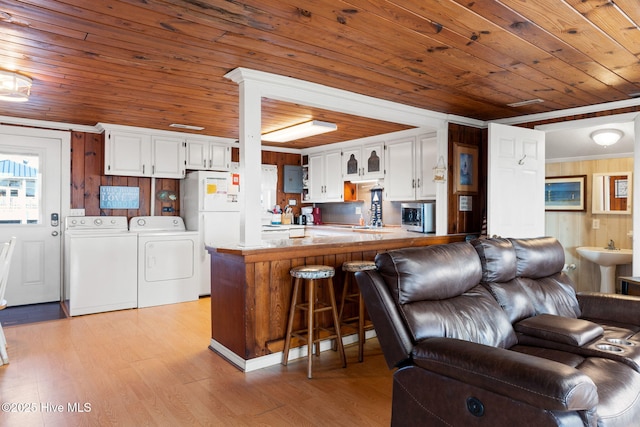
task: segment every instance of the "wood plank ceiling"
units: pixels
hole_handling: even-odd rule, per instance
[[[172,123],[205,126],[204,134],[238,138],[238,86],[222,76],[238,66],[284,75],[418,107],[483,120],[495,119],[627,99],[640,92],[640,9],[637,0],[423,0],[253,0],[249,1],[193,0],[0,0],[0,68],[22,72],[34,79],[31,101],[21,104],[0,103],[0,115],[91,125],[100,122],[164,129]],[[263,132],[312,118],[337,122],[340,131],[286,145],[299,148],[399,130],[402,126],[272,101],[263,103]],[[545,102],[514,108],[506,104],[534,99]]]

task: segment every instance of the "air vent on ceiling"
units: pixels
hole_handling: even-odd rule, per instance
[[[196,130],[199,131],[204,129],[204,127],[189,125],[182,124],[178,124],[174,123],[175,124],[170,124],[170,127],[184,129],[192,130]]]
[[[544,102],[544,100],[537,98],[538,99],[533,99],[507,104],[507,106],[512,107],[519,107],[533,104],[542,103]]]

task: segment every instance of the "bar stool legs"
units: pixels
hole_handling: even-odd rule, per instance
[[[351,292],[351,288],[355,282],[354,277],[355,272],[377,269],[373,261],[349,261],[342,264],[342,269],[345,273],[344,284],[339,313],[340,325],[353,323],[357,321],[358,345],[358,361],[362,363],[364,356],[364,344],[366,340],[365,335],[365,307],[364,300],[356,284],[356,289]],[[357,302],[358,306],[358,315],[347,319],[343,318],[345,302],[350,301]]]
[[[282,364],[286,366],[288,362],[288,356],[291,344],[291,337],[295,336],[306,341],[308,350],[307,361],[308,378],[312,378],[312,357],[314,348],[317,357],[320,352],[320,341],[327,339],[334,339],[342,362],[342,366],[346,368],[346,358],[343,346],[333,284],[334,268],[328,266],[311,265],[293,268],[289,273],[295,278],[293,288],[284,346]],[[306,310],[307,324],[306,329],[293,331],[294,316],[297,310]],[[317,300],[317,286],[320,279],[327,279],[329,299],[326,303]],[[330,311],[334,327],[323,327],[318,320],[318,313]],[[301,284],[301,280],[306,280],[307,289],[306,296],[306,302],[298,302]],[[328,335],[322,337],[320,331],[329,331]]]

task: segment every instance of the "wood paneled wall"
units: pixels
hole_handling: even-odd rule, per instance
[[[122,216],[132,217],[150,215],[151,209],[151,203],[155,203],[155,215],[180,215],[179,199],[173,202],[159,202],[151,192],[151,178],[128,177],[104,175],[104,135],[78,132],[72,132],[71,137],[71,209],[85,209],[85,215]],[[140,188],[140,209],[100,209],[100,186],[127,186]],[[170,190],[179,194],[179,180],[156,178],[156,192],[162,190]],[[173,207],[173,212],[162,212],[163,207]]]
[[[293,199],[296,200],[296,204],[293,208],[293,214],[300,214],[301,195],[298,193],[286,193],[283,191],[284,187],[284,165],[292,165],[301,166],[301,154],[287,153],[271,151],[262,151],[262,164],[277,165],[278,177],[277,193],[276,195],[277,203],[283,208],[289,204],[289,200]],[[236,162],[239,161],[239,148],[232,148],[232,161]]]
[[[565,246],[566,264],[576,264],[576,269],[568,271],[574,282],[578,291],[599,291],[600,276],[599,267],[587,261],[582,261],[575,249],[580,246],[595,246],[606,245],[609,239],[613,239],[619,248],[630,248],[632,244],[631,239],[627,236],[627,232],[633,229],[632,215],[591,215],[591,179],[593,173],[602,172],[633,171],[633,159],[613,159],[609,160],[585,161],[548,164],[546,168],[546,176],[587,175],[587,211],[583,213],[547,212],[545,220],[547,234],[554,236]],[[633,106],[614,110],[603,111],[526,123],[519,126],[530,128],[540,125],[636,112],[640,112],[640,106]],[[632,272],[631,265],[617,267],[617,276],[630,276]],[[600,230],[592,230],[592,222],[594,218],[600,219]]]
[[[448,224],[447,233],[451,234],[460,233],[480,233],[484,216],[486,215],[487,173],[487,130],[450,123],[448,129],[448,155],[449,161],[447,166],[448,170]],[[454,188],[453,148],[455,143],[459,143],[478,147],[478,174],[479,184],[477,193],[455,193]],[[460,211],[459,200],[461,195],[472,195],[472,211]]]
[[[151,215],[151,203],[154,203],[155,215],[180,215],[179,197],[175,202],[163,202],[156,200],[155,195],[151,194],[151,178],[144,178],[104,175],[104,136],[100,134],[77,132],[71,132],[71,209],[85,209],[85,215],[124,216],[130,217]],[[109,209],[100,209],[100,186],[127,186],[140,188],[140,208],[127,210]],[[262,160],[263,164],[274,164],[278,166],[278,189],[277,196],[279,204],[284,207],[290,199],[296,199],[299,211],[300,199],[300,194],[289,194],[283,192],[284,165],[301,165],[301,156],[297,154],[262,151]],[[156,192],[163,190],[173,191],[179,196],[180,180],[156,178]],[[234,161],[238,161],[238,150],[234,149],[231,156]],[[163,208],[172,208],[173,212],[163,212]]]
[[[596,246],[605,247],[610,239],[614,240],[616,247],[623,248],[632,248],[632,239],[626,234],[633,229],[633,215],[605,214],[593,214],[591,193],[592,187],[592,178],[594,173],[633,171],[633,158],[622,158],[556,163],[546,164],[546,177],[577,175],[586,175],[586,212],[545,212],[545,230],[546,234],[557,238],[562,244],[565,250],[566,263],[575,265],[577,269],[567,271],[575,283],[577,291],[599,291],[600,273],[599,268],[596,264],[583,260],[575,249],[580,246]],[[631,267],[627,266],[618,266],[617,275],[631,275]],[[600,223],[600,229],[592,229],[593,219],[598,219]]]

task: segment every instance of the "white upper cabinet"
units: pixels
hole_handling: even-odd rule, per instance
[[[413,137],[409,137],[389,142],[386,147],[385,157],[386,161],[385,190],[385,199],[391,201],[405,201],[431,199],[436,198],[436,185],[432,180],[433,168],[437,162],[437,139],[435,135],[420,135]]]
[[[384,178],[384,145],[381,141],[380,143],[370,144],[362,146],[351,147],[343,150],[342,155],[342,169],[343,179],[356,181],[361,180],[377,179]]]
[[[416,162],[419,162],[418,169],[418,184],[416,190],[416,200],[432,199],[436,198],[437,183],[433,181],[433,169],[438,162],[438,150],[437,137],[434,135],[417,135],[416,148],[417,152]]]
[[[105,131],[105,175],[112,175],[169,178],[181,178],[185,177],[184,148],[183,138],[160,137],[147,133],[115,129]]]
[[[231,148],[228,144],[207,139],[186,138],[186,165],[187,169],[200,170],[206,170],[225,171],[230,170],[231,160]]]
[[[340,169],[342,156],[340,151],[330,151],[332,152],[318,153],[309,155],[308,172],[308,199],[303,200],[306,202],[328,202],[343,201],[344,183]]]
[[[112,175],[135,176],[151,176],[151,136],[147,134],[117,130],[107,130],[105,134],[105,175]]]
[[[185,158],[184,139],[177,137],[152,136],[152,176],[167,178],[184,178],[185,174]]]
[[[416,182],[414,166],[415,136],[403,139],[389,142],[386,147],[386,174],[384,184],[385,196],[385,200],[392,201],[400,201],[415,200],[415,192]]]
[[[100,123],[97,127],[105,132],[105,175],[112,175],[184,179],[187,169],[226,171],[231,170],[231,143],[209,137],[176,132],[156,130],[118,125]]]

